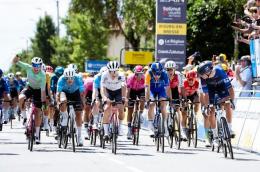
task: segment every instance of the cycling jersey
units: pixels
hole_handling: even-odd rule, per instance
[[[134,75],[136,74],[131,74],[127,79],[127,87],[133,90],[141,90],[145,88],[145,77],[146,76],[142,75],[140,80],[138,80],[138,76]]]
[[[103,73],[101,77],[101,87],[104,87],[109,90],[114,91],[118,90],[122,88],[122,86],[125,86],[125,76],[121,73],[119,71],[117,78],[116,76],[113,80],[112,77],[110,75],[109,71],[107,71]]]
[[[195,80],[193,85],[191,86],[190,86],[188,81],[187,78],[184,82],[184,88],[186,96],[190,96],[194,94],[198,91],[199,87],[199,81],[197,80]]]
[[[16,63],[18,64],[17,65],[26,70],[28,82],[28,86],[29,86],[34,89],[41,89],[41,91],[45,91],[46,81],[46,77],[44,72],[43,71],[39,71],[37,74],[33,72],[33,70],[32,66],[26,63],[20,61]]]
[[[9,79],[6,80],[8,87],[9,85],[10,93],[12,98],[18,97],[18,92],[20,91],[20,87],[18,81],[15,79],[12,81]]]
[[[100,89],[101,85],[101,74],[98,74],[94,76],[94,80],[93,83],[94,81],[93,85],[94,83],[94,88],[99,89]]]
[[[150,93],[151,99],[156,99],[154,98],[158,97],[158,99],[163,98],[167,98],[165,87],[169,86],[169,79],[166,71],[163,70],[159,79],[159,80],[156,81],[152,73],[151,69],[149,70],[148,70],[145,76],[145,86],[150,86]]]
[[[172,76],[167,75],[169,76],[170,84],[170,88],[183,87],[183,76],[180,72],[176,71],[175,72]]]
[[[59,77],[58,76],[54,74],[51,78],[50,81],[50,87],[51,91],[55,94],[56,93],[57,85]]]
[[[202,88],[204,93],[208,93],[209,97],[210,104],[215,104],[217,100],[218,101],[229,96],[229,93],[228,88],[229,90],[232,86],[228,77],[225,71],[221,68],[217,66],[216,66],[212,69],[215,70],[215,75],[211,78],[206,79],[206,80],[202,78],[201,79]]]
[[[46,72],[46,84],[48,89],[50,89],[51,85],[51,78],[53,75],[53,73]]]
[[[92,92],[93,90],[93,84],[94,78],[92,77],[88,77],[88,78],[84,80],[84,94],[86,95],[89,93],[87,92]]]
[[[22,91],[25,86],[26,86],[26,82],[21,79],[17,79],[17,80],[19,84],[20,90],[18,91]]]
[[[0,99],[4,98],[3,97],[4,92],[5,93],[9,94],[9,88],[7,83],[5,79],[1,78],[0,81]]]
[[[67,81],[66,77],[62,76],[59,79],[57,85],[57,92],[62,92],[71,93],[69,94],[76,92],[78,89],[80,93],[83,93],[84,91],[84,87],[82,77],[81,77],[78,75],[73,78],[74,81],[70,86],[67,82]]]
[[[160,77],[158,81],[156,81],[153,75],[151,70],[148,70],[148,71],[145,76],[145,84],[146,86],[150,86],[150,90],[157,91],[164,90],[165,88],[165,87],[169,86],[169,79],[167,74],[166,71],[163,70]]]

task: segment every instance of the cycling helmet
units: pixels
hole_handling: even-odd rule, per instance
[[[99,73],[101,74],[106,71],[107,71],[107,67],[105,66],[104,66],[100,69]]]
[[[63,75],[65,76],[63,77],[71,78],[77,75],[76,74],[76,73],[74,69],[72,68],[66,68],[64,71]]]
[[[167,61],[165,64],[164,68],[167,69],[176,69],[176,63],[173,61]]]
[[[41,67],[42,71],[46,72],[46,65],[43,63]]]
[[[50,66],[46,66],[46,72],[53,73],[53,68]]]
[[[76,64],[69,64],[67,68],[71,68],[75,70],[75,72],[78,72],[78,68]]]
[[[161,72],[163,69],[163,68],[162,64],[158,62],[154,62],[153,64],[152,62],[151,68],[152,72],[156,74],[157,75],[161,74]]]
[[[186,73],[186,77],[189,81],[189,79],[193,79],[197,78],[197,72],[195,71],[190,71]]]
[[[198,67],[197,71],[199,75],[203,75],[212,71],[213,69],[213,63],[210,61],[205,61],[201,63],[200,63]]]
[[[144,71],[143,72],[143,67],[141,65],[137,65],[136,67],[135,65],[134,72],[135,73],[143,73]]]
[[[31,61],[31,63],[37,65],[41,65],[43,62],[41,58],[39,57],[34,57]]]
[[[64,70],[64,68],[60,66],[57,66],[55,69],[54,73],[56,74],[54,75],[61,76],[63,74]]]
[[[21,72],[17,71],[19,72],[16,72],[16,76],[21,76],[22,75]]]
[[[107,69],[110,71],[118,71],[119,69],[119,62],[115,61],[110,61],[107,65]]]
[[[14,73],[8,73],[8,78],[10,79],[14,79]]]
[[[3,73],[2,69],[0,69],[0,77],[2,77]]]

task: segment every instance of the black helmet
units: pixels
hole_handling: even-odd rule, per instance
[[[213,69],[213,63],[210,61],[203,61],[203,62],[199,64],[197,71],[199,75],[203,75],[212,71]]]

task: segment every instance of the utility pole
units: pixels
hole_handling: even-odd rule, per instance
[[[57,11],[57,34],[59,38],[60,28],[60,24],[59,17],[60,19],[59,14],[59,0],[56,1]]]

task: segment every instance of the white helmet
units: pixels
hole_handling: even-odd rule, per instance
[[[39,57],[34,57],[31,61],[32,64],[36,64],[41,65],[43,62],[41,58]]]
[[[119,62],[115,61],[110,61],[107,65],[107,69],[110,71],[115,71],[119,70]]]
[[[70,64],[69,63],[68,68],[71,68],[75,70],[75,72],[78,72],[78,69],[76,64]]]
[[[14,79],[14,73],[9,73],[8,76],[9,79]]]
[[[100,69],[99,73],[101,74],[106,71],[107,71],[107,67],[105,66],[104,66]]]
[[[166,62],[164,67],[166,68],[164,69],[176,69],[176,63],[173,61],[168,61]]]
[[[42,71],[46,72],[46,65],[43,63],[41,67]]]
[[[70,78],[75,76],[76,74],[75,70],[72,68],[66,68],[64,71],[63,75],[65,76],[63,77],[67,77]]]

